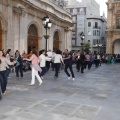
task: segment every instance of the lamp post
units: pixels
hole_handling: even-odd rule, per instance
[[[82,52],[83,50],[83,41],[85,37],[84,33],[82,31],[80,34],[80,37],[82,41],[81,46],[82,44]]]
[[[46,52],[47,50],[47,40],[49,37],[49,35],[47,35],[47,30],[51,28],[52,24],[49,17],[47,16],[46,16],[41,20],[43,21],[43,25],[46,30],[46,35],[44,37],[46,40]]]
[[[102,44],[96,44],[96,46],[98,49],[98,53],[100,53],[100,49],[98,48],[102,47]]]

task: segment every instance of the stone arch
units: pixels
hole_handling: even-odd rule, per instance
[[[28,31],[27,35],[28,33],[27,42],[28,47],[27,50],[28,48],[28,52],[29,54],[31,50],[34,49],[38,50],[39,46],[38,44],[39,36],[39,29],[38,25],[34,22],[31,22],[28,26]]]
[[[117,54],[119,53],[120,55],[120,38],[116,39],[112,42],[112,53]]]
[[[53,50],[57,50],[60,49],[60,31],[59,30],[55,30],[54,34],[53,35]]]
[[[2,13],[0,11],[0,49],[4,49],[3,48],[5,49],[5,38],[7,38],[7,23]]]

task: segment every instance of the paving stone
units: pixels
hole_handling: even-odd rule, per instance
[[[119,77],[120,64],[114,65],[109,65],[103,64],[102,66],[97,68],[93,65],[91,69],[92,70],[85,70],[84,74],[83,74],[76,72],[75,73],[76,80],[73,82],[71,78],[71,80],[67,80],[67,76],[62,69],[60,72],[58,80],[54,80],[54,72],[50,70],[44,77],[43,84],[40,86],[38,86],[38,82],[36,79],[36,85],[32,86],[27,85],[30,83],[31,77],[31,71],[29,71],[24,74],[24,78],[20,80],[16,80],[15,75],[15,73],[10,74],[11,78],[8,81],[7,94],[0,103],[0,120],[34,120],[32,119],[39,120],[120,120],[120,115],[119,117],[120,109],[120,75]],[[73,70],[76,71],[74,64],[73,66]]]

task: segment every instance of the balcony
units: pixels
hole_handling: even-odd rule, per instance
[[[97,26],[98,27],[94,26],[93,25],[93,29],[101,29],[100,25],[99,27]]]

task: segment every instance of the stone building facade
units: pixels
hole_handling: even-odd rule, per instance
[[[54,0],[0,0],[0,49],[8,49],[8,48],[12,49],[12,53],[18,50],[22,53],[24,49],[28,53],[32,48],[36,48],[37,50],[44,49],[45,49],[46,43],[45,38],[42,36],[46,34],[45,29],[43,26],[42,19],[47,15],[49,16],[52,22],[52,26],[48,31],[48,35],[50,36],[47,43],[47,48],[52,50],[55,49],[59,49],[63,50],[66,48],[71,51],[71,34],[72,20],[71,15],[64,10],[61,6],[54,4]]]
[[[108,0],[107,5],[108,12],[107,21],[107,31],[106,29],[107,40],[106,53],[112,53],[110,54],[114,53],[116,54],[120,53],[120,0]]]
[[[104,52],[105,52],[105,43],[106,39],[105,35],[106,25],[106,20],[104,15],[102,16],[100,16],[100,5],[94,0],[81,0],[81,2],[79,2],[76,0],[69,0],[68,2],[68,6],[66,7],[67,11],[71,13],[73,19],[72,36],[72,50],[78,50],[82,49],[83,46],[81,44],[83,41],[84,43],[89,41],[91,44],[91,51]],[[81,32],[83,32],[85,36],[84,40],[82,41],[80,37]],[[103,46],[101,47],[97,46],[95,46],[99,44]],[[104,49],[101,48],[103,48],[104,45]],[[94,33],[95,31],[95,35]]]

